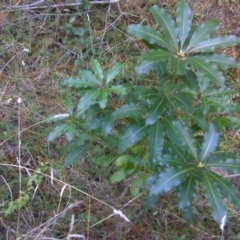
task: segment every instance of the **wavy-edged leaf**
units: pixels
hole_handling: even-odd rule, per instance
[[[67,126],[66,133],[66,137],[68,141],[69,141],[73,140],[74,134],[75,136],[76,129],[76,125],[75,123],[71,121],[71,122],[66,123],[68,127]]]
[[[114,111],[111,115],[111,119],[114,120],[121,119],[127,117],[135,117],[139,118],[144,112],[145,114],[146,108],[147,107],[136,104],[126,104]]]
[[[222,196],[218,187],[216,187],[215,180],[212,176],[208,171],[203,171],[203,184],[204,190],[207,200],[208,204],[210,208],[214,219],[217,223],[221,224],[221,221],[224,216],[226,216],[227,212],[226,209]]]
[[[73,111],[74,107],[73,102],[71,97],[64,97],[63,99],[63,103],[67,110],[70,115],[74,114],[73,113]]]
[[[83,71],[79,71],[79,74],[82,79],[88,82],[94,83],[98,85],[101,85],[101,82],[91,71],[87,70],[81,70]]]
[[[174,109],[178,108],[182,108],[182,109],[186,110],[191,113],[193,109],[192,104],[193,106],[193,97],[190,95],[186,93],[180,92],[176,93],[175,93],[168,97],[169,104],[170,103],[173,107]]]
[[[153,100],[153,102],[149,108],[146,114],[146,125],[150,125],[152,124],[159,119],[159,117],[163,114],[166,107],[166,103],[167,103],[165,95],[161,96],[160,96]]]
[[[97,77],[102,83],[103,81],[103,72],[99,62],[95,59],[92,59],[90,63],[92,68],[92,69]]]
[[[191,136],[188,128],[183,126],[179,121],[173,121],[172,125],[173,125],[176,130],[178,135],[181,140],[182,145],[188,149],[186,149],[196,160],[197,158],[197,152],[194,141]]]
[[[216,148],[218,146],[220,134],[217,132],[213,124],[211,124],[210,123],[208,132],[206,132],[204,136],[204,140],[202,146],[202,150],[200,156],[200,161],[204,161]]]
[[[166,141],[165,142],[166,144],[171,147],[171,150],[174,151],[174,156],[167,154],[162,155],[160,159],[156,159],[159,161],[157,163],[161,166],[176,167],[181,166],[185,167],[189,166],[188,161],[181,151],[174,145]]]
[[[66,124],[62,124],[57,126],[56,126],[54,130],[50,132],[49,137],[48,135],[47,141],[50,141],[48,142],[52,141],[58,137],[65,132],[66,132],[66,131],[68,127],[68,125]]]
[[[157,179],[152,184],[150,188],[150,195],[158,195],[169,191],[180,184],[182,182],[190,175],[194,168],[195,167],[190,166],[186,167],[178,166],[179,167],[174,167],[168,168],[163,172],[161,172],[161,173]]]
[[[171,48],[171,46],[163,34],[149,26],[144,26],[141,24],[133,24],[128,26],[127,31],[137,37],[147,41],[148,43],[152,44],[156,44],[164,48]]]
[[[192,201],[194,196],[196,184],[196,182],[193,174],[190,174],[185,181],[183,181],[180,185],[178,189],[178,199],[179,199],[178,203],[178,207],[182,214],[182,217],[183,215],[185,221],[189,224],[192,222],[192,214],[193,216],[192,207]]]
[[[183,75],[181,75],[179,76],[182,81],[183,81],[186,86],[195,92],[197,92],[198,86],[198,80],[196,74],[192,71],[186,71],[188,72]]]
[[[154,61],[150,62],[152,61],[141,61],[139,65],[134,68],[136,73],[140,75],[146,73],[151,70],[154,69],[154,68],[157,64],[158,63]]]
[[[235,58],[221,54],[215,53],[211,54],[207,54],[197,55],[197,58],[205,59],[212,64],[214,64],[223,69],[233,68],[237,68],[240,67],[240,63],[239,62],[235,60]]]
[[[206,160],[204,165],[207,166],[213,166],[212,164],[216,164],[214,166],[217,167],[217,163],[220,162],[225,161],[230,159],[231,160],[237,159],[237,154],[232,152],[218,152],[220,153],[216,153],[212,155],[207,159]]]
[[[174,56],[170,57],[170,64],[174,72],[175,72],[180,75],[181,75],[185,74],[187,70],[186,69],[187,63],[188,63],[185,59]]]
[[[160,159],[161,158],[164,141],[164,137],[165,135],[162,123],[160,121],[156,121],[153,125],[150,126],[148,138],[148,152],[149,158],[151,162],[158,162]]]
[[[101,108],[102,109],[104,109],[106,106],[108,98],[108,94],[106,89],[103,88],[99,90],[98,101]]]
[[[219,186],[221,193],[222,193],[227,197],[228,201],[234,203],[239,209],[240,207],[240,197],[238,192],[235,186],[233,185],[227,180],[213,172],[208,172],[208,173],[214,181],[214,182],[218,188]]]
[[[81,98],[79,102],[77,110],[85,110],[96,102],[97,101],[95,101],[99,94],[99,90],[94,90],[86,94],[82,97]]]
[[[178,32],[179,40],[180,40],[181,48],[181,50],[185,42],[188,37],[189,33],[191,29],[191,10],[188,3],[185,1],[181,0],[178,4],[177,7],[176,16],[176,20]]]
[[[207,92],[204,92],[202,95],[202,96],[207,97],[209,96],[214,97],[229,96],[236,94],[237,92],[236,90],[231,88],[227,88],[223,87],[224,88],[215,89],[211,89]]]
[[[133,145],[134,144],[139,141],[146,135],[148,131],[148,127],[145,125],[144,121],[140,121],[142,122],[139,122],[130,126],[125,132],[120,141],[118,147],[119,152],[123,152]]]
[[[109,91],[118,95],[125,95],[126,93],[126,88],[120,85],[114,85],[116,86],[112,86],[108,89]]]
[[[224,119],[226,124],[230,129],[231,127],[234,128],[240,129],[240,118],[229,116],[225,116]]]
[[[220,161],[213,163],[207,164],[207,166],[215,167],[225,171],[229,171],[235,173],[239,173],[240,171],[240,160],[238,159],[228,158],[228,159]]]
[[[210,106],[215,107],[216,111],[220,112],[223,111],[225,111],[222,113],[226,113],[230,112],[229,104],[228,104],[227,100],[227,96],[225,96],[220,98],[210,97],[206,98],[207,101]]]
[[[217,31],[219,27],[219,21],[214,20],[210,20],[203,23],[199,26],[197,27],[193,33],[191,38],[187,46],[186,47],[186,51],[188,52],[197,45],[201,42],[205,40],[210,38],[211,34]]]
[[[142,60],[152,62],[162,62],[167,60],[171,57],[174,57],[174,54],[173,53],[162,50],[151,50],[142,54]]]
[[[65,80],[63,84],[68,86],[71,87],[82,88],[93,87],[97,87],[99,84],[95,82],[91,82],[86,79],[85,79],[78,77],[71,77],[66,80]]]
[[[120,72],[124,66],[124,64],[120,63],[116,63],[108,70],[106,78],[106,84],[108,84],[113,80],[116,78],[116,77]]]
[[[125,170],[123,169],[121,169],[117,171],[113,173],[113,174],[110,178],[110,182],[113,183],[119,182],[125,179],[127,175]]]
[[[220,86],[223,86],[225,81],[225,79],[222,73],[222,72],[219,71],[215,65],[212,65],[206,60],[195,57],[189,57],[188,60],[189,63],[194,67],[201,73],[204,75],[202,76],[209,78],[209,80],[215,83]]]
[[[200,43],[191,49],[190,52],[195,52],[208,51],[212,51],[216,49],[217,48],[224,48],[233,46],[239,43],[240,43],[240,38],[236,36],[232,35],[228,35],[230,36],[220,36],[215,38],[211,38]]]
[[[108,115],[102,120],[101,124],[103,136],[105,136],[106,137],[111,131],[114,125],[114,122],[112,121],[110,116]]]
[[[192,121],[197,125],[204,131],[207,131],[209,126],[207,122],[203,117],[203,116],[198,115],[200,114],[196,114],[192,113],[194,114],[187,113],[187,114]]]
[[[83,144],[85,145],[82,145],[78,147],[67,155],[64,161],[64,166],[69,166],[76,163],[84,157],[88,150],[89,146],[87,144]]]
[[[154,5],[151,9],[151,11],[153,14],[156,21],[160,26],[160,30],[166,34],[169,39],[170,43],[173,47],[173,49],[178,49],[178,39],[176,26],[174,21],[170,15],[162,8],[157,7],[159,6]]]

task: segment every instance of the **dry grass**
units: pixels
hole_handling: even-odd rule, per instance
[[[60,101],[63,95],[70,94],[62,89],[62,82],[68,76],[74,75],[78,70],[89,66],[89,60],[93,54],[101,60],[106,69],[115,61],[122,61],[131,67],[137,62],[139,56],[144,49],[142,44],[127,34],[125,30],[129,24],[142,22],[148,24],[155,24],[148,9],[155,3],[173,12],[178,1],[168,1],[122,0],[119,4],[95,6],[88,12],[89,22],[86,15],[78,16],[74,22],[74,28],[83,27],[87,32],[87,42],[74,35],[66,34],[60,27],[69,22],[70,17],[77,15],[74,7],[66,11],[62,8],[40,10],[20,11],[0,6],[0,25],[1,29],[0,42],[0,84],[0,182],[0,239],[67,239],[127,239],[141,240],[150,239],[219,239],[220,233],[218,226],[213,221],[205,200],[202,196],[200,187],[197,194],[194,209],[195,217],[194,226],[187,226],[180,217],[176,205],[174,192],[164,195],[160,203],[151,211],[142,210],[143,196],[132,198],[129,192],[123,197],[122,193],[127,187],[128,181],[114,185],[109,185],[108,180],[111,174],[112,169],[105,169],[95,166],[91,155],[76,166],[69,168],[63,168],[59,150],[66,139],[61,138],[53,143],[47,143],[46,138],[53,126],[43,121],[48,115],[66,112]],[[222,6],[218,0],[199,1],[189,0],[194,13],[194,21],[198,23],[212,18],[221,20],[221,28],[219,33],[240,35],[239,23],[240,19],[240,3],[231,1],[223,1]],[[240,212],[229,205],[230,212],[229,223],[226,229],[225,234],[228,239],[235,239],[239,231],[239,216]],[[17,208],[9,215],[5,217],[6,208],[11,200],[15,201],[23,196],[29,196],[28,200],[20,199],[24,207]],[[226,134],[227,148],[239,148],[239,139],[230,135]],[[235,73],[229,72],[229,84],[235,83],[236,79],[240,79],[239,70]],[[239,46],[226,50],[239,60],[240,54]],[[134,74],[130,67],[122,78],[126,81],[134,78]],[[12,5],[18,4],[25,5],[32,1],[11,1]],[[21,150],[19,156],[18,126],[21,131]],[[23,100],[19,107],[16,101],[19,97]],[[19,109],[21,118],[20,127],[18,123],[18,113]],[[114,214],[114,210],[118,210],[125,215]],[[9,1],[3,1],[3,6],[9,6]],[[56,4],[63,1],[55,0]],[[240,184],[235,180],[237,184],[240,190]],[[131,221],[126,221],[125,216]]]

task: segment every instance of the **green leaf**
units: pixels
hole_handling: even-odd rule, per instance
[[[223,86],[225,81],[225,79],[222,73],[222,72],[219,71],[215,65],[211,65],[207,60],[205,60],[195,57],[189,57],[188,60],[189,63],[194,67],[201,73],[202,73],[204,77],[206,77],[211,81],[215,83],[220,86]]]
[[[188,149],[186,149],[196,160],[197,158],[197,151],[195,146],[194,141],[191,137],[189,133],[189,129],[188,128],[183,126],[179,121],[173,121],[172,125],[173,125],[176,130],[178,135],[181,140],[182,145]]]
[[[72,140],[75,134],[76,130],[76,124],[73,122],[69,122],[68,124],[67,122],[66,137],[68,141],[71,141]]]
[[[67,110],[70,115],[74,114],[73,113],[73,109],[74,107],[73,103],[72,98],[68,97],[64,97],[63,102],[63,103]]]
[[[221,112],[222,109],[224,112],[225,113],[229,112],[229,104],[227,102],[227,96],[225,97],[220,98],[210,97],[206,98],[207,101],[210,106],[215,107],[216,110],[214,111]]]
[[[224,96],[222,97],[229,96],[236,94],[238,92],[234,89],[228,88],[223,87],[225,88],[214,89],[210,89],[208,92],[204,92],[202,95],[202,96],[207,97],[209,96],[214,97],[219,97]]]
[[[112,80],[116,78],[116,77],[120,72],[124,66],[124,64],[120,63],[115,63],[109,70],[107,73],[106,80],[106,84],[110,83]]]
[[[240,67],[240,63],[237,61],[232,57],[220,54],[214,53],[212,54],[207,54],[197,55],[197,58],[206,59],[210,64],[214,64],[223,69],[233,68],[237,68]]]
[[[217,132],[213,124],[211,124],[210,123],[208,132],[205,133],[204,138],[203,144],[202,146],[202,150],[200,156],[200,161],[204,161],[216,148],[218,146],[220,134]]]
[[[207,200],[208,204],[211,209],[214,220],[220,224],[221,224],[222,219],[227,213],[224,202],[222,198],[222,194],[220,192],[219,188],[216,187],[215,180],[212,176],[208,171],[203,171],[203,184],[204,190]]]
[[[187,73],[183,75],[178,76],[180,77],[180,78],[187,87],[196,92],[197,92],[198,86],[198,82],[196,74],[192,71],[187,71]]]
[[[47,139],[47,141],[50,141],[48,142],[52,141],[58,137],[62,134],[67,130],[68,126],[67,124],[62,124],[57,126],[56,126],[54,130],[51,132],[50,133]]]
[[[178,190],[178,199],[179,199],[178,203],[178,207],[181,212],[183,216],[185,221],[189,224],[192,222],[192,214],[193,216],[192,207],[192,201],[194,196],[196,184],[196,182],[193,174],[190,174],[185,181],[182,182]]]
[[[187,2],[182,0],[178,3],[177,7],[176,16],[176,20],[178,32],[179,40],[180,40],[181,48],[181,50],[185,42],[188,37],[189,33],[191,29],[191,10]]]
[[[209,158],[205,160],[207,161],[205,162],[208,162],[203,165],[210,167],[208,166],[213,166],[212,164],[217,164],[218,162],[227,161],[235,159],[237,159],[237,154],[232,152],[218,152],[220,153],[216,153],[210,156],[209,157]],[[217,167],[217,165],[213,165],[215,166],[213,167]]]
[[[190,40],[188,45],[186,47],[186,51],[188,52],[197,45],[203,41],[210,38],[211,34],[217,31],[219,27],[219,21],[214,20],[210,20],[205,22],[196,28]]]
[[[96,59],[92,59],[90,63],[91,63],[91,66],[95,74],[100,81],[103,82],[103,72],[101,67],[99,63]]]
[[[136,178],[131,181],[130,188],[131,193],[132,197],[136,197],[140,192],[142,186],[146,178],[145,174],[141,173],[140,174],[136,176]]]
[[[128,26],[127,31],[137,37],[147,41],[148,43],[152,44],[156,44],[164,48],[171,48],[171,46],[163,34],[149,26],[144,26],[141,24],[133,24]]]
[[[119,182],[125,179],[127,175],[125,170],[123,169],[121,169],[117,171],[111,176],[110,181],[112,184],[118,182]]]
[[[101,81],[98,79],[97,78],[91,71],[87,70],[82,70],[84,71],[79,71],[79,74],[82,79],[88,82],[90,82],[94,84],[101,85]]]
[[[208,127],[208,124],[206,120],[201,116],[197,114],[193,114],[187,113],[187,114],[194,123],[200,127],[203,131],[207,131]]]
[[[89,148],[87,144],[83,144],[85,145],[82,145],[71,152],[67,155],[64,161],[64,166],[69,166],[76,163],[83,158],[88,150],[88,148]]]
[[[124,105],[118,109],[114,111],[111,115],[111,119],[114,120],[121,119],[127,117],[135,117],[139,118],[141,115],[145,113],[146,109],[146,107],[138,104],[129,104]]]
[[[169,191],[180,184],[182,182],[190,175],[194,168],[194,167],[191,166],[185,167],[178,166],[180,167],[175,167],[168,168],[163,172],[160,174],[156,181],[153,182],[150,188],[150,195],[158,195]]]
[[[207,164],[207,166],[214,167],[218,168],[225,171],[229,171],[235,173],[239,173],[240,171],[240,161],[239,159],[235,159],[229,158],[227,159],[219,161],[221,160],[216,161],[218,162]]]
[[[103,109],[106,107],[106,106],[108,98],[107,90],[103,88],[99,90],[99,94],[98,97],[99,104],[102,110]]]
[[[187,70],[186,71],[187,62],[186,60],[175,56],[171,56],[173,57],[170,57],[170,63],[173,70],[175,72],[180,75],[181,75],[185,74]]]
[[[113,127],[114,123],[111,119],[111,118],[108,114],[103,120],[101,123],[102,131],[103,135],[106,137],[111,131]]]
[[[174,54],[173,53],[162,50],[151,50],[142,54],[142,60],[152,62],[161,62],[167,60],[171,57],[174,57]]]
[[[221,37],[211,38],[200,43],[190,50],[190,52],[194,52],[209,51],[213,51],[217,48],[224,48],[233,46],[239,43],[240,42],[240,38],[237,37],[233,35],[228,35],[230,36],[225,36]]]
[[[162,151],[164,142],[164,137],[165,135],[162,123],[160,121],[156,121],[153,125],[150,126],[148,138],[148,152],[149,158],[151,162],[158,162],[160,159],[162,155]]]
[[[219,187],[221,192],[228,198],[228,201],[234,203],[239,209],[240,207],[240,197],[237,190],[235,186],[233,185],[227,180],[220,176],[215,173],[211,172],[208,172],[208,173],[214,181],[214,182],[218,188]]]
[[[91,92],[86,94],[82,97],[81,98],[79,102],[77,110],[85,110],[95,103],[95,101],[99,94],[99,90],[94,90]]]
[[[68,79],[64,81],[64,85],[66,85],[70,87],[82,88],[93,87],[97,87],[98,85],[99,84],[95,82],[91,82],[86,79],[85,79],[78,77],[72,77],[68,78]]]
[[[134,144],[139,141],[147,134],[148,130],[148,129],[143,121],[140,122],[132,125],[125,131],[125,132],[120,141],[118,147],[119,152],[123,152],[133,145]]]
[[[113,156],[109,155],[104,155],[100,156],[96,158],[93,159],[94,163],[94,164],[105,167],[109,167],[111,163],[115,160]]]
[[[165,33],[168,38],[169,42],[172,46],[172,49],[178,49],[178,39],[176,26],[174,21],[171,16],[167,13],[166,12],[163,8],[160,8],[156,5],[151,8],[151,12],[152,12],[157,23],[159,24],[160,28],[161,31]]]
[[[157,62],[153,61],[152,62],[148,61],[141,61],[139,65],[135,67],[135,72],[140,75],[146,73],[154,68],[157,64]]]
[[[114,85],[116,86],[111,86],[109,89],[110,92],[120,95],[125,95],[126,93],[126,88],[120,85]]]
[[[157,121],[164,112],[166,105],[166,97],[163,95],[158,97],[154,100],[149,108],[149,109],[146,114],[146,125],[150,125]]]

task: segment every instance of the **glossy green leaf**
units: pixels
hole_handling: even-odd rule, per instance
[[[88,82],[90,82],[94,84],[101,85],[101,82],[91,71],[87,70],[82,70],[84,71],[79,71],[79,74],[82,79]]]
[[[217,167],[217,164],[218,162],[227,161],[237,159],[237,154],[232,152],[219,152],[214,154],[210,156],[209,156],[208,160],[207,158],[204,165],[210,167],[208,166],[213,166],[212,164],[216,164],[216,165],[213,165]]]
[[[142,121],[140,122],[139,122],[130,126],[125,132],[120,141],[118,147],[119,152],[123,152],[133,145],[134,144],[139,141],[147,134],[148,130],[148,129],[143,121]]]
[[[160,174],[156,181],[153,182],[150,188],[150,195],[158,195],[169,191],[180,184],[182,182],[190,175],[193,170],[193,168],[192,166],[184,167],[179,167],[181,166],[173,168],[175,167],[168,168],[163,172]]]
[[[69,141],[73,140],[76,130],[76,124],[73,122],[69,122],[68,124],[67,122],[66,137],[68,141]]]
[[[103,72],[101,67],[99,63],[96,59],[92,59],[90,63],[91,63],[92,70],[93,70],[97,78],[102,82],[103,82]]]
[[[153,61],[141,61],[139,65],[135,67],[135,69],[136,73],[140,75],[144,73],[146,73],[154,68],[157,64],[157,62]]]
[[[205,60],[195,57],[189,57],[188,60],[189,63],[194,67],[201,73],[204,75],[202,76],[209,78],[209,80],[215,83],[220,86],[223,86],[225,79],[222,73],[222,72],[219,71],[215,65],[211,65],[207,60]]]
[[[160,121],[156,121],[153,125],[150,126],[148,138],[148,152],[149,158],[151,162],[158,162],[160,159],[162,155],[162,151],[164,142],[164,137],[165,135],[162,123]]]
[[[145,113],[146,109],[146,107],[138,104],[128,104],[124,105],[118,109],[114,111],[111,115],[111,119],[114,120],[121,119],[127,117],[135,117],[139,118],[141,115]]]
[[[149,26],[144,26],[141,24],[133,24],[128,26],[127,31],[137,37],[147,41],[148,43],[152,44],[156,44],[164,48],[170,48],[171,46],[168,41],[164,36],[163,34]]]
[[[220,176],[215,173],[211,172],[208,172],[208,173],[214,181],[214,182],[219,189],[220,189],[221,193],[225,195],[227,197],[228,201],[234,203],[239,209],[240,207],[240,197],[238,192],[235,186],[233,185],[227,180]]]
[[[223,69],[233,68],[237,68],[240,67],[240,63],[239,62],[235,60],[235,58],[228,56],[216,53],[212,53],[214,54],[207,54],[197,55],[197,58],[206,59],[210,64],[214,64]]]
[[[157,7],[159,6],[154,5],[151,9],[151,13],[152,12],[157,23],[159,24],[160,28],[161,31],[165,33],[169,40],[170,45],[171,44],[173,49],[178,49],[178,39],[176,26],[174,21],[170,15],[162,8]]]
[[[103,136],[105,136],[106,137],[111,131],[114,125],[114,122],[112,121],[110,116],[108,115],[102,120],[101,124]]]
[[[47,141],[50,141],[48,142],[52,141],[61,135],[67,130],[68,126],[67,124],[63,124],[56,126],[54,130],[51,132],[50,133],[47,139]]]
[[[187,2],[182,0],[178,3],[177,8],[176,15],[176,19],[178,34],[181,46],[181,50],[185,42],[188,37],[189,33],[191,29],[191,10]]]
[[[173,53],[162,50],[151,50],[142,54],[142,60],[152,62],[160,62],[168,60],[170,57],[174,57],[174,54]]]
[[[202,150],[200,156],[200,161],[204,161],[209,155],[210,154],[214,151],[215,151],[216,147],[218,146],[220,134],[217,132],[213,124],[211,124],[210,123],[208,132],[205,133],[204,138],[203,144],[202,146]]]
[[[85,110],[95,103],[96,102],[96,98],[97,98],[99,94],[99,90],[95,90],[91,91],[92,92],[86,94],[82,97],[81,98],[79,102],[78,107],[77,109],[80,110]]]
[[[203,41],[209,39],[212,33],[216,32],[218,30],[219,26],[219,21],[214,20],[210,20],[203,23],[199,26],[197,27],[193,33],[188,45],[186,47],[186,51],[188,52],[197,45]]]
[[[104,109],[106,106],[108,98],[107,90],[103,88],[99,90],[98,101],[101,108]]]
[[[178,207],[182,214],[182,217],[183,215],[185,221],[189,224],[192,222],[192,214],[193,216],[192,207],[192,201],[194,196],[196,184],[196,182],[193,174],[190,174],[185,181],[183,181],[180,185],[178,189],[178,199],[179,199],[178,203]]]
[[[124,64],[120,63],[116,63],[108,70],[106,78],[106,84],[108,84],[113,80],[116,78],[116,77],[120,72],[123,68],[124,66]]]
[[[173,56],[171,57],[170,58],[170,63],[171,67],[173,70],[175,72],[180,75],[181,75],[185,74],[187,70],[186,69],[187,64],[188,62],[184,59],[179,57]]]
[[[197,114],[192,113],[194,114],[192,114],[188,113],[187,114],[194,123],[200,127],[203,131],[207,131],[208,129],[208,125],[207,121],[203,118],[204,117]]]
[[[234,89],[224,87],[224,88],[215,89],[211,89],[207,92],[205,92],[201,95],[205,97],[211,96],[216,97],[227,96],[231,96],[235,94],[236,93],[238,92]]]
[[[86,79],[84,79],[80,77],[72,77],[68,78],[68,79],[64,81],[64,85],[66,85],[70,87],[82,88],[93,87],[97,87],[98,85],[99,84],[95,82],[91,82]]]
[[[173,107],[175,109],[180,108],[185,110],[191,113],[193,108],[192,109],[193,101],[193,97],[186,93],[182,92],[178,93],[172,94],[172,96],[168,97],[168,99],[170,103]]]
[[[189,130],[188,128],[183,126],[179,121],[175,121],[172,123],[175,128],[183,146],[187,147],[187,151],[196,159],[197,159],[197,152],[194,141],[189,132]]]
[[[216,187],[215,180],[212,176],[208,171],[204,171],[203,174],[203,184],[205,195],[207,199],[208,204],[211,209],[211,210],[214,220],[220,224],[221,224],[222,219],[227,213],[224,202],[222,198],[222,194],[220,192],[219,188]]]
[[[164,109],[165,111],[167,100],[166,102],[166,98],[163,94],[163,96],[160,96],[155,99],[149,108],[146,114],[146,125],[150,125],[157,121],[164,112]]]
[[[126,88],[120,85],[114,85],[116,86],[112,86],[108,89],[109,91],[118,95],[125,95],[127,91],[126,92]]]
[[[64,161],[64,166],[71,166],[69,165],[75,164],[84,157],[87,152],[89,147],[87,147],[89,146],[85,144],[83,145],[82,145],[78,147],[67,155]]]
[[[227,95],[226,97],[218,98],[212,97],[206,98],[207,101],[210,106],[215,107],[215,111],[220,112],[221,112],[222,109],[225,112],[223,113],[228,113],[230,111],[229,106],[229,104],[227,102]]]
[[[229,171],[235,173],[239,173],[240,171],[240,160],[238,159],[229,158],[227,159],[208,164],[207,166],[214,167],[218,168],[225,171]]]
[[[157,162],[160,166],[177,167],[179,166],[188,167],[188,165],[189,165],[186,158],[179,149],[176,145],[172,144],[165,140],[166,145],[171,147],[171,150],[174,151],[174,156],[166,154],[162,155],[161,158],[157,159],[159,161]]]
[[[225,36],[221,37],[211,38],[200,43],[191,49],[191,52],[211,51],[215,50],[217,48],[224,48],[233,46],[239,43],[240,43],[240,38],[237,37],[233,35],[228,35],[230,36]]]
[[[119,182],[125,179],[127,175],[125,170],[123,169],[121,169],[115,172],[114,173],[111,177],[110,180],[111,183],[114,183]]]
[[[71,97],[64,97],[63,102],[63,103],[67,110],[70,115],[74,114],[73,113],[73,109],[74,107],[73,102]]]
[[[180,77],[180,78],[187,87],[196,92],[198,91],[196,91],[198,88],[198,82],[196,74],[192,71],[187,71],[187,73],[183,75],[178,76]]]

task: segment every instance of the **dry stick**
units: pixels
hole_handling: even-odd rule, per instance
[[[50,8],[67,7],[73,7],[78,6],[83,4],[81,3],[65,3],[61,4],[57,4],[46,6],[33,6],[33,4],[28,5],[22,6],[13,6],[7,7],[9,6],[4,6],[2,7],[7,8],[19,10],[32,10],[43,9]],[[119,2],[121,0],[104,0],[102,1],[92,1],[89,3],[94,4],[110,4]],[[44,1],[40,1],[36,3],[34,3],[34,5],[36,5],[41,3]]]
[[[57,214],[53,217],[40,225],[37,227],[31,230],[31,231],[19,238],[16,240],[21,240],[26,239],[27,236],[35,231],[36,231],[40,228],[44,227],[45,225],[49,225],[50,223],[58,218],[68,211],[70,210],[82,202],[82,201],[83,200],[79,201],[70,205],[65,209],[61,212]]]

